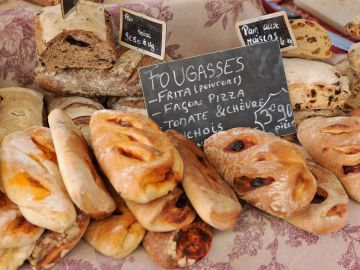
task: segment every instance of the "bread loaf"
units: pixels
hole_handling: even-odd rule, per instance
[[[149,231],[162,232],[173,231],[186,226],[193,222],[196,216],[196,214],[192,207],[183,190],[177,187],[172,192],[162,197],[145,204],[135,203],[127,200],[127,205],[136,218],[142,225],[146,229]]]
[[[18,270],[19,268],[28,258],[32,252],[35,246],[35,242],[34,242],[30,244],[22,247],[16,248],[4,249],[0,249],[0,269],[3,270]]]
[[[237,194],[240,198],[273,215],[282,218],[291,216],[303,210],[308,207],[316,192],[316,181],[307,167],[305,158],[295,145],[279,138],[269,133],[249,128],[236,128],[217,133],[205,140],[204,145],[204,151],[207,158],[215,167],[220,174],[234,189]]]
[[[142,90],[138,70],[140,67],[160,63],[159,60],[132,50],[121,50],[120,55],[113,67],[105,69],[92,69],[94,68],[80,69],[50,70],[47,67],[39,66],[35,69],[35,79],[40,86],[45,90],[60,95],[100,96],[119,96],[123,97],[132,96],[142,96]]]
[[[107,68],[112,67],[115,63],[116,57],[112,26],[110,15],[104,11],[104,5],[85,1],[81,1],[77,6],[77,12],[72,12],[63,20],[60,5],[46,7],[35,17],[35,33],[36,47],[40,64],[48,69],[64,68]]]
[[[213,166],[207,160],[202,150],[191,141],[176,131],[168,130],[166,133],[179,152],[184,162],[184,173],[182,181],[182,185],[188,197],[196,211],[203,220],[210,225],[220,230],[228,230],[234,227],[241,213],[241,206],[234,192],[231,188],[219,175]]]
[[[91,154],[88,145],[79,130],[65,112],[59,109],[54,109],[49,116],[49,124],[62,178],[68,193],[75,205],[86,214],[94,218],[99,219],[107,217],[114,211],[116,206],[114,201],[106,189],[102,179],[93,163],[94,158]]]
[[[148,117],[138,114],[107,110],[102,110],[94,113],[91,118],[90,123],[90,129],[92,145],[99,164],[111,183],[124,199],[139,203],[146,203],[165,195],[175,188],[176,185],[181,181],[183,170],[183,162],[177,151],[166,136],[155,123]]]
[[[0,142],[8,134],[12,132],[20,130],[33,126],[43,126],[43,94],[37,91],[31,89],[16,87],[11,87],[9,88],[0,88]]]
[[[78,244],[85,232],[88,226],[90,219],[90,217],[79,211],[77,215],[76,221],[73,226],[68,229],[64,233],[59,233],[50,231],[46,231],[36,243],[36,245],[29,259],[30,264],[34,270],[43,270],[51,268]]]
[[[287,51],[283,52],[283,56],[288,57],[296,57],[310,59],[324,59],[328,58],[332,56],[331,47],[332,45],[326,29],[325,29],[319,24],[313,21],[305,19],[297,19],[289,21],[298,45],[298,47]]]
[[[146,106],[145,105],[145,101],[143,97],[126,97],[122,98],[114,97],[109,97],[107,101],[107,108],[115,110],[118,110],[126,112],[133,112],[141,114],[147,116]]]
[[[337,68],[326,63],[295,58],[284,58],[283,61],[288,85],[290,98],[292,105],[294,109],[333,109],[344,104],[351,93],[349,89],[349,81],[347,77],[341,75]]]
[[[345,29],[348,34],[357,39],[360,39],[360,15],[356,17],[350,22],[345,25]]]
[[[348,54],[348,58],[350,62],[350,65],[353,71],[354,71],[358,78],[360,78],[360,41],[359,43],[355,43],[351,46],[349,51]]]
[[[0,159],[2,182],[7,195],[11,201],[17,204],[24,217],[31,223],[40,227],[59,232],[63,232],[69,228],[74,224],[76,216],[74,207],[67,193],[61,177],[57,163],[57,160],[49,129],[42,127],[32,127],[25,130],[12,133],[8,135],[3,139],[0,152]]]
[[[319,116],[326,117],[332,117],[345,115],[345,114],[342,110],[338,109],[328,110],[323,110],[319,109],[317,110],[293,110],[293,115],[297,126],[303,121],[306,119]]]
[[[298,126],[298,137],[300,142],[313,159],[325,168],[331,171],[338,177],[350,198],[360,202],[360,154],[360,117],[352,116],[344,116],[328,118],[318,117],[305,120]]]

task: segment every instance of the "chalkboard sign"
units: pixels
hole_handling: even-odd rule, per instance
[[[297,47],[297,43],[291,28],[287,15],[284,11],[274,13],[243,21],[238,22],[235,26],[239,36],[242,45],[247,46],[265,42],[277,40],[282,51],[293,49]]]
[[[162,60],[165,56],[166,23],[162,21],[125,8],[121,8],[120,13],[120,26],[119,43],[124,46],[141,52],[143,53]]]
[[[79,1],[80,0],[61,0],[61,3],[62,15],[64,19],[69,13],[75,9]]]
[[[217,132],[235,127],[252,127],[279,135],[291,134],[296,132],[280,50],[276,40],[251,46],[233,49],[155,65],[144,67],[139,70],[148,114],[163,130],[174,129],[180,132],[201,146],[204,140],[212,134]]]

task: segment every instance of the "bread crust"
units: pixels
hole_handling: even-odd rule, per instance
[[[81,133],[69,117],[63,110],[55,109],[50,114],[48,118],[53,141],[56,152],[60,170],[65,186],[70,197],[77,207],[85,213],[96,219],[104,218],[112,214],[116,207],[115,203],[106,188],[101,177],[93,163],[95,159],[90,152],[89,147]]]
[[[173,130],[169,130],[165,132],[179,152],[184,162],[184,173],[182,181],[182,185],[185,192],[199,216],[207,223],[213,227],[220,230],[229,230],[234,227],[241,213],[241,206],[236,195],[229,185],[221,178],[213,166],[207,160],[202,150],[191,141],[179,133]]]
[[[19,268],[31,254],[35,246],[35,242],[34,242],[30,244],[22,247],[6,249],[0,249],[0,269],[3,270],[18,270]]]
[[[100,110],[93,114],[90,121],[90,128],[92,144],[97,159],[102,169],[111,183],[124,199],[139,203],[147,203],[164,195],[171,191],[181,180],[183,172],[183,162],[177,151],[166,136],[155,123],[149,118],[138,114],[107,110]]]
[[[298,129],[298,137],[302,145],[315,161],[317,161],[320,165],[334,173],[341,182],[350,198],[360,202],[360,179],[356,167],[360,162],[360,117],[354,116],[342,116],[329,118],[317,117],[304,120],[300,125]]]
[[[305,209],[310,203],[316,192],[316,181],[307,167],[305,158],[297,148],[291,143],[281,139],[269,133],[249,128],[235,128],[229,130],[217,133],[205,140],[204,147],[204,151],[207,158],[215,167],[220,174],[234,189],[238,196],[242,199],[271,214],[282,218],[293,215]]]
[[[359,39],[360,39],[360,15],[356,17],[352,20],[352,21],[346,24],[345,27],[346,32],[354,38]]]
[[[74,224],[76,216],[75,209],[66,191],[57,163],[56,153],[53,145],[50,130],[44,127],[33,127],[20,131],[15,132],[8,135],[3,139],[0,152],[0,167],[3,185],[7,195],[11,201],[18,205],[21,212],[26,219],[34,225],[58,232],[63,232]]]

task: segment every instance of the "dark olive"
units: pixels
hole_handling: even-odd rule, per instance
[[[239,151],[243,149],[244,147],[244,143],[242,141],[238,140],[239,141],[235,141],[231,146],[231,149],[234,151]]]
[[[264,183],[264,179],[260,177],[255,177],[257,178],[252,179],[250,183],[252,186],[257,187],[262,186]]]

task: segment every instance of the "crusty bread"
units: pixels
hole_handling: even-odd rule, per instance
[[[204,151],[207,158],[215,167],[222,177],[232,186],[239,197],[253,205],[271,214],[282,218],[291,216],[303,210],[308,207],[316,192],[316,181],[307,167],[305,158],[295,145],[271,134],[258,130],[247,128],[234,128],[229,130],[217,133],[205,140],[204,145]]]
[[[345,29],[348,34],[357,39],[360,39],[360,15],[356,17],[350,22],[345,25]]]
[[[40,86],[45,90],[60,95],[100,96],[119,96],[123,97],[132,96],[142,96],[142,91],[138,69],[141,67],[159,63],[161,61],[133,50],[122,50],[119,57],[115,63],[114,67],[106,69],[80,69],[50,70],[46,67],[38,66],[35,70],[35,79]]]
[[[0,88],[0,142],[8,134],[14,131],[21,130],[33,126],[43,126],[43,94],[37,91],[31,89],[16,87],[11,87],[9,88]]]
[[[19,208],[24,217],[31,223],[40,227],[59,232],[63,232],[74,224],[76,216],[75,209],[67,193],[57,164],[57,160],[49,129],[44,127],[32,127],[25,130],[12,133],[8,135],[3,139],[0,152],[0,159],[2,182],[7,195]]]
[[[97,100],[83,97],[78,97],[72,96],[74,97],[49,97],[47,100],[47,107],[48,113],[55,109],[61,109],[65,111],[80,130],[89,145],[91,145],[90,138],[89,124],[92,113],[98,110],[105,109]]]
[[[179,229],[192,223],[196,216],[196,214],[191,205],[184,192],[181,188],[176,187],[172,192],[162,197],[145,204],[135,203],[127,200],[127,205],[136,218],[142,225],[146,229],[149,231],[160,232],[166,232]]]
[[[352,44],[348,53],[348,58],[350,62],[350,65],[352,69],[356,74],[359,79],[360,77],[360,42]]]
[[[138,114],[107,110],[100,110],[93,114],[90,121],[90,129],[92,145],[99,164],[111,183],[124,199],[139,203],[147,203],[164,195],[174,189],[177,184],[181,181],[183,170],[183,163],[181,158],[177,151],[166,136],[155,123],[148,117]]]
[[[161,266],[167,269],[174,269],[188,267],[205,257],[211,248],[212,238],[212,232],[210,227],[201,220],[197,220],[189,225],[176,231],[162,233],[158,232],[147,232],[143,241],[143,245],[147,253],[150,257],[152,259]]]
[[[28,245],[35,242],[41,235],[45,230],[32,224],[26,220],[21,213],[16,205],[10,201],[4,193],[0,192],[0,249],[16,248]]]
[[[48,118],[51,133],[63,181],[70,197],[77,207],[85,213],[96,219],[104,218],[110,215],[115,210],[116,206],[114,201],[106,189],[102,179],[93,163],[94,158],[91,154],[89,147],[81,133],[69,117],[63,110],[55,109],[50,114]]]
[[[115,110],[118,110],[126,112],[133,112],[145,115],[147,116],[146,106],[145,105],[145,101],[143,97],[126,97],[122,98],[114,97],[109,97],[107,101],[107,108]]]
[[[349,87],[349,81],[346,76],[342,76],[337,68],[329,64],[317,61],[307,60],[296,58],[284,58],[283,61],[288,85],[290,98],[292,105],[294,109],[333,109],[344,104],[347,99],[351,94]]]
[[[287,51],[283,52],[283,56],[288,57],[296,57],[310,59],[324,59],[328,58],[332,56],[331,47],[332,45],[327,30],[317,23],[313,21],[305,19],[296,19],[290,21],[290,24],[298,45],[298,47]]]
[[[298,127],[298,137],[300,142],[313,159],[325,168],[333,172],[340,180],[350,198],[360,202],[360,145],[360,117],[352,116],[342,116],[329,118],[317,117],[304,120]]]
[[[48,69],[67,68],[107,68],[111,67],[115,64],[116,58],[115,47],[111,19],[109,14],[105,12],[102,4],[93,3],[88,1],[81,1],[77,6],[77,12],[73,12],[63,19],[60,5],[46,7],[35,17],[35,33],[36,47],[40,64]]]
[[[219,175],[213,166],[207,160],[202,150],[191,141],[176,131],[168,130],[166,133],[179,152],[184,162],[184,173],[182,181],[182,185],[188,197],[196,211],[203,220],[210,225],[220,230],[228,230],[234,227],[241,213],[241,206],[234,192],[231,188]]]
[[[308,166],[310,170],[315,177],[318,185],[316,194],[309,207],[302,212],[286,219],[286,221],[302,229],[312,233],[321,234],[326,234],[338,231],[340,229],[346,224],[348,217],[348,207],[349,199],[344,189],[339,181],[334,174],[314,162],[308,161]]]
[[[293,115],[297,126],[303,121],[306,119],[319,116],[326,117],[332,117],[345,115],[345,113],[341,110],[340,109],[326,110],[319,109],[317,110],[293,110]]]
[[[50,231],[46,231],[36,243],[36,245],[29,259],[30,264],[34,270],[43,270],[51,268],[78,244],[85,232],[89,224],[90,217],[79,211],[77,215],[76,221],[73,226],[68,229],[62,233],[58,233]]]
[[[19,268],[31,254],[35,246],[35,242],[34,242],[30,244],[22,247],[17,248],[5,249],[0,249],[0,269],[3,270],[18,270]]]

